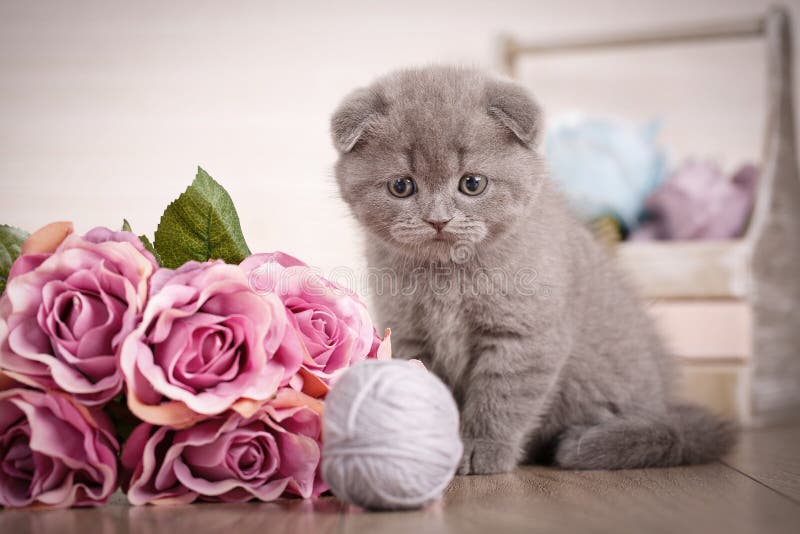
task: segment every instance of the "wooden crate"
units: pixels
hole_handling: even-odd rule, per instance
[[[642,47],[687,42],[740,39],[765,39],[767,58],[767,104],[761,172],[754,211],[745,237],[739,240],[711,242],[626,243],[615,249],[621,268],[633,278],[645,298],[657,301],[650,307],[667,342],[682,364],[682,394],[738,417],[743,423],[758,424],[800,417],[800,177],[798,171],[794,116],[791,28],[787,9],[775,6],[764,15],[746,20],[722,22],[628,34],[525,43],[509,36],[503,42],[503,65],[512,78],[518,61],[524,56],[560,53],[572,53],[622,47]]]

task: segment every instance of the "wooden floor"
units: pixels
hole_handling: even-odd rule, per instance
[[[508,475],[458,477],[450,487],[443,501],[423,511],[399,513],[368,513],[343,505],[331,496],[314,501],[289,500],[266,504],[209,504],[174,507],[129,507],[121,493],[106,507],[45,512],[7,510],[0,512],[0,533],[146,533],[167,532],[171,534],[210,532],[233,534],[292,532],[299,534],[336,533],[479,533],[498,534],[503,532],[604,533],[731,533],[762,534],[774,532],[800,533],[800,425],[748,431],[737,451],[721,462],[697,467],[609,472],[570,472],[540,467],[524,467]]]

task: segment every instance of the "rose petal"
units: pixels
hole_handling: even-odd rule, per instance
[[[306,394],[312,397],[319,398],[325,397],[330,389],[330,386],[321,379],[306,368],[301,368],[298,370],[298,374],[302,379],[302,386],[301,391]]]
[[[185,428],[191,426],[198,421],[203,420],[205,416],[194,412],[182,402],[178,401],[169,401],[160,403],[156,405],[149,405],[141,402],[134,391],[128,391],[127,400],[128,406],[132,413],[141,419],[156,425],[168,426],[174,428]]]
[[[62,221],[47,224],[36,231],[28,237],[21,247],[21,254],[28,254],[51,253],[62,243],[67,236],[73,233],[74,227],[72,222]]]
[[[383,340],[380,343],[377,349],[377,359],[383,360],[392,359],[391,341],[390,337],[391,335],[391,328],[386,328]]]
[[[16,388],[0,391],[0,440],[16,438],[11,457],[6,454],[4,461],[6,475],[12,479],[0,477],[0,505],[17,507],[34,505],[45,508],[94,505],[105,503],[117,485],[117,445],[110,431],[110,425],[100,412],[93,412],[61,394]],[[16,462],[12,466],[6,465],[10,458]],[[13,427],[7,426],[13,421]]]

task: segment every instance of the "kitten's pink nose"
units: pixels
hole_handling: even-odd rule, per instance
[[[425,219],[423,220],[433,227],[438,233],[442,231],[447,224],[453,219],[451,218],[445,220]]]

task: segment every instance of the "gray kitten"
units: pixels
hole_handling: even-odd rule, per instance
[[[618,469],[710,462],[726,452],[735,442],[734,428],[697,407],[677,404],[671,394],[674,368],[642,306],[609,257],[580,222],[572,216],[547,175],[536,145],[541,128],[541,112],[521,86],[468,69],[436,67],[395,72],[347,96],[332,118],[333,141],[340,154],[335,171],[341,194],[367,232],[367,253],[380,321],[392,328],[396,356],[420,359],[449,385],[461,409],[461,431],[465,447],[460,474],[509,472],[521,461],[549,462],[570,469]]]

